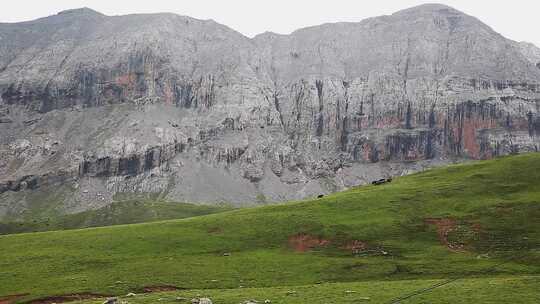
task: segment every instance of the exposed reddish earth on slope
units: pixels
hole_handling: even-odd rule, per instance
[[[481,229],[480,224],[476,223],[472,223],[460,224],[456,219],[448,218],[428,218],[424,220],[424,223],[428,225],[432,225],[436,227],[438,237],[441,243],[442,244],[452,251],[464,251],[468,241],[466,239],[470,237],[465,234],[470,233],[473,235],[480,233]],[[451,240],[450,234],[455,233],[458,238],[459,236],[462,240],[459,241]]]
[[[27,295],[28,294],[18,294],[14,295],[10,295],[2,297],[0,297],[0,304],[11,304],[15,302],[17,300]]]
[[[343,249],[351,251],[352,254],[358,254],[367,249],[368,247],[367,243],[364,242],[359,240],[353,240],[346,243],[345,246],[341,247]]]
[[[289,247],[291,247],[294,251],[299,252],[306,252],[312,249],[321,247],[325,247],[330,244],[331,241],[320,237],[306,234],[297,234],[289,237],[288,241]]]

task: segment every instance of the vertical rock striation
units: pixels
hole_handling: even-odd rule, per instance
[[[240,203],[294,199],[337,190],[385,176],[403,174],[428,166],[466,159],[483,159],[513,153],[538,150],[540,143],[540,72],[536,47],[506,39],[475,18],[446,6],[429,4],[356,23],[336,23],[301,29],[289,35],[266,33],[250,39],[218,23],[170,14],[136,15],[109,17],[88,9],[73,10],[38,20],[14,24],[0,24],[0,107],[0,194],[6,203],[0,216],[18,204],[31,204],[17,192],[38,191],[69,184],[75,194],[61,199],[67,211],[89,209],[96,198],[108,204],[116,193],[157,193],[169,199],[197,202],[229,202]]]

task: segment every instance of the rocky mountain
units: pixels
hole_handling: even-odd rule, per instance
[[[527,47],[505,38],[479,20],[444,5],[428,4],[356,23],[336,23],[301,29],[287,36],[267,32],[252,39],[216,22],[169,14],[106,16],[89,9],[76,9],[34,21],[0,25],[0,217],[18,218],[29,211],[69,213],[102,207],[125,195],[156,195],[168,200],[205,203],[229,202],[237,205],[297,199],[347,188],[382,177],[405,174],[430,166],[468,159],[483,159],[505,154],[538,150],[540,143],[540,71]]]
[[[531,43],[525,42],[520,42],[518,45],[523,55],[530,61],[540,68],[540,48],[539,48],[535,45]]]

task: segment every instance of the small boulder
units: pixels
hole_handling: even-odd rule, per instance
[[[489,258],[489,254],[485,253],[487,254],[481,254],[476,257],[478,259],[487,259]]]
[[[104,300],[103,304],[117,304],[118,302],[118,298],[114,297],[112,298],[108,298],[105,302]]]
[[[207,298],[200,298],[196,299],[197,298],[193,299],[192,299],[191,303],[194,304],[212,304],[212,303],[211,299]]]
[[[137,295],[134,293],[129,293],[125,296],[128,297],[133,297]]]

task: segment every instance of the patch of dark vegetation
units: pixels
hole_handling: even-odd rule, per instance
[[[159,201],[154,197],[116,197],[117,201],[111,204],[96,210],[91,210],[79,213],[72,214],[54,217],[38,217],[22,221],[4,222],[0,221],[0,235],[57,230],[64,230],[127,224],[186,218],[211,214],[232,210],[232,208],[224,206],[203,206],[183,203]],[[222,229],[218,227],[210,227],[209,230],[216,229]],[[208,233],[219,233],[219,231],[210,232]]]
[[[185,290],[185,288],[182,288],[171,285],[155,285],[153,286],[147,286],[142,288],[142,292],[145,293],[164,292],[170,291]]]
[[[394,271],[391,273],[394,275],[404,274],[408,274],[412,273],[412,271],[410,267],[406,265],[398,264],[396,264],[395,267]]]
[[[351,270],[355,270],[365,268],[368,266],[364,263],[353,263],[355,264],[347,265],[343,268],[348,271]]]

